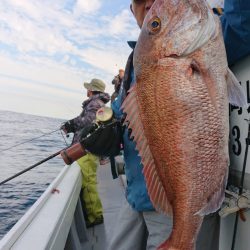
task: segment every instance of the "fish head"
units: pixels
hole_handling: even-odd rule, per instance
[[[216,26],[214,16],[212,13],[205,0],[156,0],[147,14],[144,20],[137,44],[134,53],[134,59],[135,71],[137,66],[139,67],[142,63],[153,64],[157,63],[159,59],[162,59],[166,57],[182,57],[191,53],[203,45],[215,34]]]

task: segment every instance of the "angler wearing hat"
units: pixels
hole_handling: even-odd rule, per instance
[[[92,154],[88,153],[77,161],[81,169],[83,178],[82,190],[83,195],[82,196],[84,207],[85,216],[87,228],[99,224],[103,222],[103,216],[102,205],[97,191],[97,187],[96,174],[98,163],[98,158]],[[74,137],[72,143],[73,144],[77,143],[80,138],[80,131],[84,128],[90,125],[96,117],[96,111],[100,108],[104,106],[110,99],[109,94],[104,92],[106,87],[104,82],[99,79],[92,79],[89,83],[84,81],[83,85],[87,90],[87,97],[89,98],[82,103],[82,111],[80,115],[64,123],[60,128],[66,133],[74,133]]]

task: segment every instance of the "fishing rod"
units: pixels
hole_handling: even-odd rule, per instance
[[[109,109],[104,112],[102,107],[100,110],[99,120],[101,125],[97,126],[97,125],[98,124],[94,123],[85,131],[86,135],[85,136],[81,141],[70,146],[53,154],[46,158],[27,168],[6,179],[1,182],[0,181],[0,186],[9,181],[36,167],[49,160],[59,155],[60,154],[62,158],[67,165],[69,165],[83,156],[86,155],[85,146],[90,144],[88,140],[90,138],[93,133],[93,140],[92,138],[93,142],[91,144],[95,142],[96,136],[98,136],[101,130],[102,131],[106,126],[109,130],[109,132],[117,122],[112,120],[104,126],[104,121],[109,121],[112,117],[113,114],[111,109]],[[114,147],[117,148],[117,146],[115,143],[113,147],[112,150],[112,154],[115,154]],[[84,142],[84,140],[87,140],[86,144]],[[114,142],[117,143],[117,141]]]
[[[8,150],[16,147],[21,145],[32,141],[40,138],[46,135],[49,135],[56,132],[60,130],[61,129],[57,129],[50,132],[46,133],[45,133],[38,137],[33,138],[29,140],[25,141],[22,142],[12,146],[4,149],[0,151],[0,153],[1,153]]]
[[[36,167],[49,160],[55,157],[60,154],[61,150],[57,152],[44,159],[29,167],[23,170],[8,178],[1,182],[0,181],[0,186],[9,181],[17,177],[30,170]]]
[[[73,145],[57,152],[40,161],[29,167],[4,180],[0,182],[0,186],[13,179],[36,167],[49,160],[61,154],[61,156],[65,163],[68,165],[72,164],[73,162],[86,154],[86,153],[83,147],[80,143],[77,143]]]
[[[240,196],[243,192],[244,181],[246,168],[247,162],[248,153],[248,149],[250,144],[250,120],[245,119],[248,123],[248,134],[246,140],[246,146],[244,158],[243,166],[240,183],[239,190],[239,194]],[[234,250],[235,246],[236,238],[238,224],[239,214],[241,218],[241,214],[243,217],[242,210],[241,210],[236,213],[236,214],[234,226],[233,237],[231,248],[231,250]]]

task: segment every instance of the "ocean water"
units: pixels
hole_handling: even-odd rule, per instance
[[[0,182],[20,171],[46,158],[56,152],[66,147],[70,142],[72,138],[66,138],[59,130],[63,120],[24,114],[6,111],[0,111]],[[65,165],[60,155],[52,159],[14,179],[0,186],[0,239],[6,234],[28,209],[41,195],[49,184],[53,181]],[[17,146],[18,143],[22,145]]]

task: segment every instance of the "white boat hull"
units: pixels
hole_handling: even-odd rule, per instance
[[[246,107],[241,109],[230,107],[230,160],[231,176],[230,180],[232,181],[234,185],[239,186],[242,171],[246,148],[246,139],[248,135],[248,123],[245,119],[249,120],[250,116],[248,111]],[[247,220],[244,222],[239,219],[238,224],[235,243],[235,250],[250,250],[250,211],[246,211],[245,214]],[[248,56],[233,67],[232,70],[241,83],[244,89],[248,99],[248,103],[250,103],[250,56]],[[221,219],[220,249],[221,250],[227,250],[231,249],[235,219],[235,213]],[[244,185],[244,188],[250,190],[250,152],[248,152]]]
[[[64,248],[71,226],[79,197],[81,186],[81,173],[79,167],[75,164],[71,166],[65,166],[64,168],[58,176],[51,184],[37,201],[6,235],[0,242],[0,249],[3,250],[15,249],[22,250],[31,249],[42,250],[47,249],[60,250]],[[85,224],[82,225],[84,228]]]

